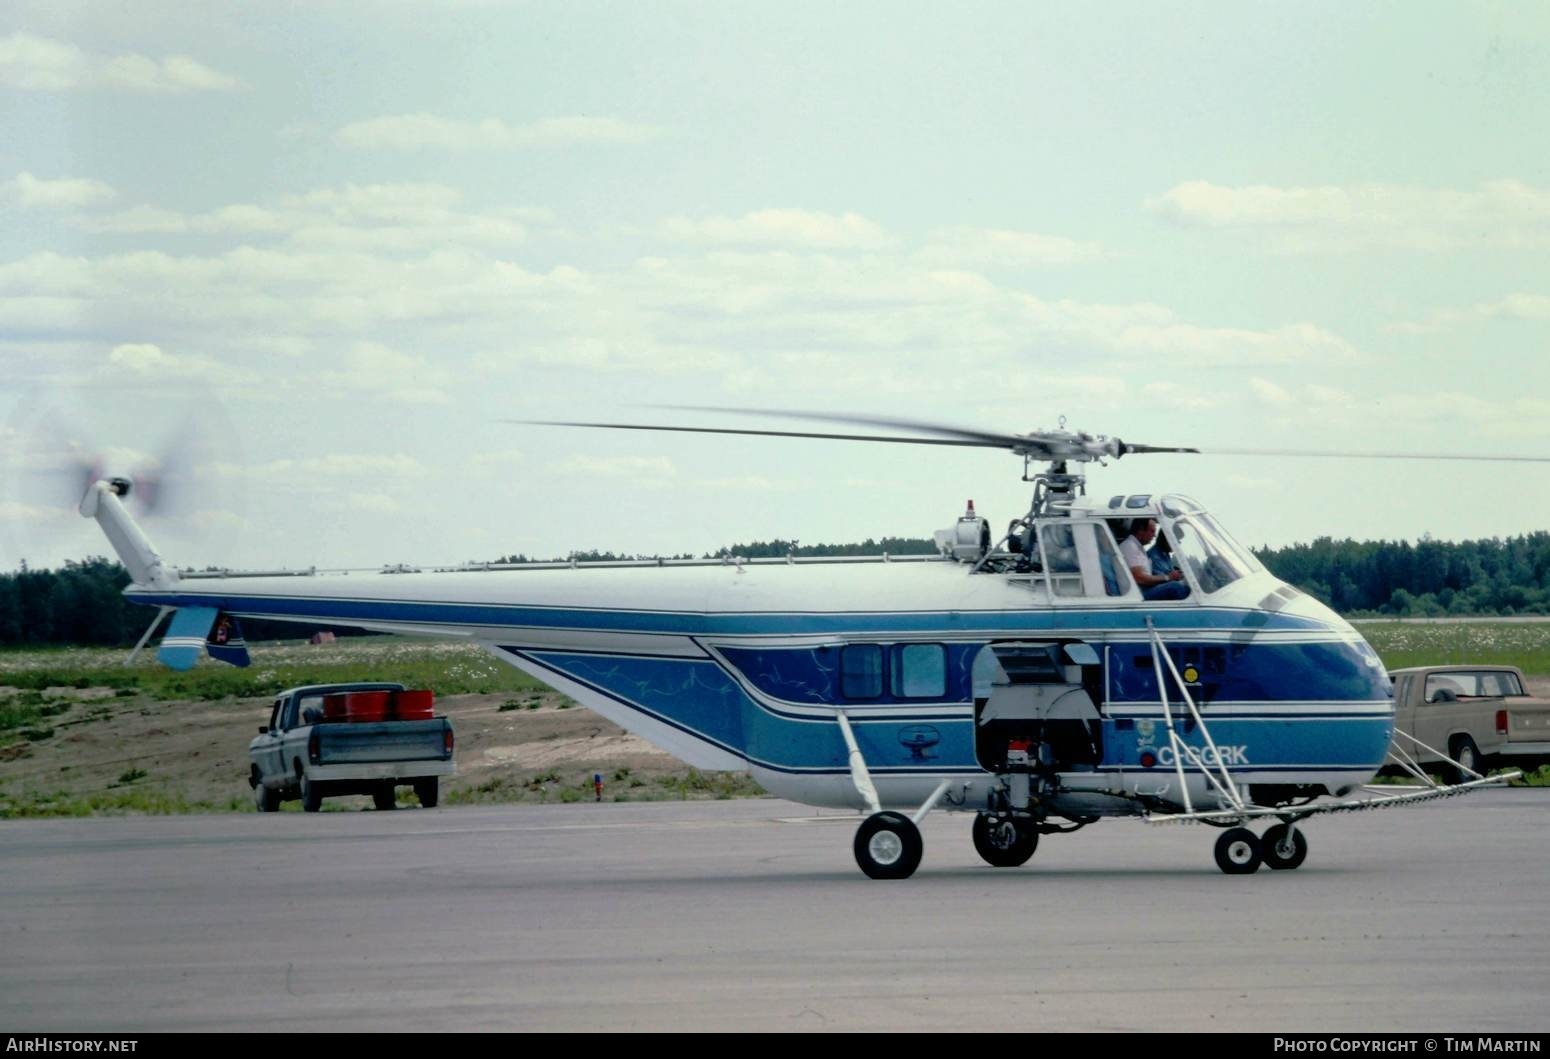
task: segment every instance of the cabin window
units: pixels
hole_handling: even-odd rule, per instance
[[[1068,524],[1046,524],[1040,529],[1044,554],[1044,567],[1049,577],[1053,594],[1059,596],[1079,596],[1083,594],[1081,572],[1073,527]]]
[[[903,698],[942,698],[946,692],[946,672],[945,647],[935,644],[910,644],[894,646],[892,656],[891,687],[894,695]]]
[[[1132,581],[1117,551],[1113,539],[1105,525],[1086,521],[1053,521],[1042,524],[1040,532],[1045,566],[1053,595],[1064,597],[1098,596],[1121,597],[1131,595]]]
[[[844,698],[869,699],[881,697],[883,690],[883,648],[878,645],[865,644],[844,646],[841,651],[840,665],[841,671],[841,691]]]

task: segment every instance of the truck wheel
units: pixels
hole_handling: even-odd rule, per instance
[[[255,787],[255,799],[257,810],[261,812],[271,813],[279,810],[281,802],[279,791],[265,786],[261,781]]]
[[[884,812],[874,813],[862,823],[856,834],[853,844],[853,852],[858,865],[866,875],[874,879],[901,879],[910,877],[919,865],[923,851],[923,843],[917,827],[908,817],[896,812]]]
[[[1465,768],[1484,775],[1483,763],[1477,747],[1470,737],[1464,736],[1456,740],[1450,747],[1450,756],[1464,768],[1450,767],[1454,783],[1464,783],[1472,780],[1476,777],[1463,770]]]
[[[396,808],[396,787],[391,783],[385,783],[373,791],[374,807],[378,810],[391,810]]]
[[[1297,828],[1288,839],[1288,825],[1281,823],[1273,826],[1264,833],[1261,842],[1264,863],[1272,869],[1279,870],[1290,870],[1299,867],[1305,859],[1308,851],[1308,842],[1301,827]]]
[[[427,809],[436,807],[439,799],[439,777],[431,777],[415,780],[413,786],[414,791],[422,806]]]
[[[1027,824],[1011,818],[998,819],[981,813],[976,814],[972,828],[972,839],[976,851],[986,863],[994,867],[1017,867],[1027,862],[1037,848],[1039,833]]]
[[[303,775],[300,781],[300,787],[302,807],[305,812],[318,812],[322,806],[323,796],[320,784]]]

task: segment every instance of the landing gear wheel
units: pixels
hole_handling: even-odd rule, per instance
[[[1264,857],[1260,841],[1248,828],[1236,827],[1225,831],[1218,839],[1215,848],[1215,858],[1220,870],[1227,874],[1253,874],[1259,867]]]
[[[875,879],[901,879],[910,877],[919,865],[923,851],[923,843],[917,827],[908,817],[896,812],[878,812],[867,818],[858,829],[853,844],[854,854],[859,867],[869,877]]]
[[[1301,827],[1293,830],[1285,822],[1273,826],[1266,831],[1260,841],[1264,863],[1273,870],[1290,870],[1299,867],[1307,856],[1308,842]]]
[[[1481,756],[1476,745],[1469,736],[1463,736],[1450,747],[1452,758],[1464,768],[1450,766],[1453,782],[1459,784],[1471,781],[1477,778],[1465,769],[1484,775]]]
[[[255,787],[255,800],[258,811],[269,813],[276,812],[280,809],[281,800],[279,791],[265,786],[259,782]]]
[[[999,818],[981,813],[975,816],[972,828],[972,837],[975,850],[986,863],[994,867],[1017,867],[1027,862],[1036,850],[1039,834],[1030,824],[1010,817]]]
[[[319,784],[303,775],[300,781],[300,789],[303,811],[311,813],[319,812],[322,804],[323,795]]]
[[[439,777],[432,776],[414,781],[413,788],[418,799],[423,807],[428,809],[437,807],[439,796]]]
[[[386,783],[373,791],[374,806],[376,810],[391,810],[396,808],[396,790],[394,784]]]

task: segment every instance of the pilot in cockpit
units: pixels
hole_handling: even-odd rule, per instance
[[[1147,601],[1179,600],[1189,596],[1190,589],[1183,581],[1183,574],[1178,568],[1171,568],[1167,574],[1153,573],[1152,559],[1147,551],[1159,534],[1156,520],[1151,518],[1138,518],[1131,521],[1130,532],[1120,544],[1121,556]]]

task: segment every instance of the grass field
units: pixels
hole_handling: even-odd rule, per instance
[[[158,699],[218,700],[230,697],[262,697],[300,684],[355,681],[397,681],[412,687],[431,687],[442,695],[531,691],[544,686],[468,642],[391,637],[360,637],[315,646],[283,641],[251,645],[254,664],[242,670],[204,658],[193,669],[179,674],[156,663],[153,649],[144,650],[131,666],[123,665],[129,651],[115,648],[47,648],[28,650],[0,649],[0,685],[27,690],[100,687],[141,692]]]
[[[1389,669],[1442,664],[1501,664],[1517,666],[1531,677],[1550,677],[1550,623],[1420,622],[1363,622],[1357,629],[1369,642]]]

